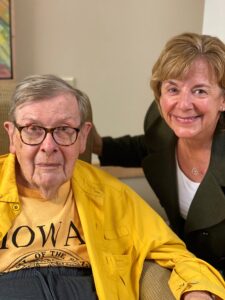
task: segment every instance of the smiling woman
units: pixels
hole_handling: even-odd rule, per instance
[[[210,67],[206,59],[201,57],[195,59],[191,65],[189,70],[184,74],[180,80],[167,80],[163,81],[161,89],[160,106],[163,118],[179,139],[178,141],[177,154],[178,164],[186,176],[193,181],[201,182],[208,168],[211,150],[212,137],[218,122],[221,112],[225,107],[223,91],[219,86],[213,70]],[[192,171],[194,168],[195,172]]]
[[[221,61],[217,57],[217,53],[224,55],[225,48],[223,43],[218,39],[205,36],[200,40],[197,35],[186,34],[177,37],[168,42],[160,57],[153,68],[153,72],[151,81],[151,85],[155,94],[162,116],[167,124],[172,130],[178,139],[176,150],[176,158],[178,162],[178,166],[187,178],[194,182],[201,182],[207,171],[210,162],[212,139],[220,117],[225,107],[225,98],[222,78],[225,67],[221,65]],[[217,43],[221,48],[216,49]],[[175,54],[179,55],[174,60]],[[210,46],[211,40],[214,42]],[[188,45],[193,43],[192,47]],[[183,205],[181,200],[180,205]],[[182,55],[181,51],[184,51]]]
[[[191,33],[183,33],[172,38],[167,42],[153,68],[150,84],[154,92],[155,100],[147,112],[144,124],[145,134],[137,136],[126,136],[115,139],[108,137],[101,138],[95,130],[94,151],[98,155],[102,165],[116,165],[130,167],[143,167],[145,175],[147,179],[165,210],[172,229],[184,240],[191,251],[212,264],[224,274],[225,270],[225,241],[224,237],[225,227],[225,197],[224,193],[225,179],[225,162],[224,158],[225,140],[225,124],[224,120],[225,100],[225,44],[216,37]]]

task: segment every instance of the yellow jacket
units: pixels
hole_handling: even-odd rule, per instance
[[[97,293],[100,300],[130,300],[139,299],[139,281],[142,270],[143,263],[146,258],[153,259],[162,266],[174,269],[169,283],[176,299],[180,299],[182,293],[192,290],[208,290],[225,300],[225,282],[218,272],[208,264],[196,258],[187,251],[182,241],[173,233],[159,216],[130,188],[108,174],[82,161],[77,161],[72,180],[72,184],[88,250],[93,272]],[[15,175],[15,158],[13,154],[0,156],[0,240],[4,237],[21,210]]]

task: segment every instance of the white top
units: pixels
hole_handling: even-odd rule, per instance
[[[187,215],[191,204],[197,190],[200,184],[199,182],[194,182],[189,179],[182,171],[180,168],[176,157],[177,176],[178,186],[178,196],[180,211],[181,216],[185,219],[187,218]]]

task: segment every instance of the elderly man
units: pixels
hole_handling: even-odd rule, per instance
[[[207,263],[196,258],[186,249],[182,241],[172,232],[158,215],[131,189],[116,179],[96,168],[76,159],[85,149],[86,140],[92,124],[85,121],[88,108],[88,101],[84,94],[70,86],[58,77],[51,75],[26,77],[16,88],[10,112],[10,120],[4,124],[10,138],[10,154],[0,158],[0,231],[1,238],[0,251],[0,300],[27,299],[64,299],[88,299],[113,300],[117,299],[130,300],[139,298],[139,281],[144,260],[147,258],[155,260],[160,265],[173,270],[169,285],[176,299],[225,299],[225,284],[219,273]]]

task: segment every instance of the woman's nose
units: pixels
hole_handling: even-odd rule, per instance
[[[192,101],[192,97],[191,93],[190,93],[187,91],[183,92],[179,95],[178,103],[177,104],[180,109],[188,109],[192,108],[193,103]]]

